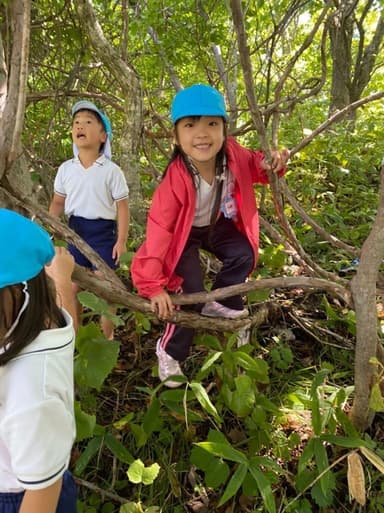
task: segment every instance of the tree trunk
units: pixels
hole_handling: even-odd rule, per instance
[[[332,77],[330,107],[330,113],[341,109],[351,103],[350,98],[352,62],[351,49],[353,26],[354,5],[357,0],[348,0],[340,3],[339,10],[332,14],[330,18],[329,29],[331,53],[333,63],[332,70]]]
[[[132,216],[140,223],[145,223],[145,212],[140,183],[140,178],[137,163],[137,159],[143,123],[141,86],[138,75],[122,59],[118,51],[106,39],[97,18],[90,0],[77,0],[74,4],[82,25],[85,29],[92,46],[100,59],[113,75],[118,83],[124,97],[124,103],[125,121],[121,147],[122,151],[122,158],[120,164],[126,176],[130,192],[130,208]]]
[[[12,164],[21,154],[21,135],[24,119],[28,68],[29,48],[30,26],[30,0],[14,0],[9,3],[10,23],[10,41],[11,47],[9,69],[8,91],[4,77],[6,68],[2,50],[1,75],[1,103],[3,108],[0,112],[0,183]]]
[[[356,337],[355,372],[355,394],[351,417],[355,426],[362,431],[369,427],[373,413],[369,407],[371,391],[375,379],[376,367],[370,362],[370,358],[377,356],[379,343],[376,304],[376,283],[379,269],[384,257],[384,165],[381,172],[380,201],[378,211],[371,232],[362,246],[361,257],[357,272],[351,283],[352,295],[355,307],[357,332]]]
[[[384,36],[384,18],[381,12],[372,38],[367,45],[364,24],[373,4],[372,0],[367,1],[359,18],[356,9],[358,0],[345,0],[340,2],[338,10],[330,16],[328,25],[329,31],[332,61],[332,79],[330,105],[329,110],[331,114],[360,99],[371,78],[377,57],[380,52]],[[352,110],[348,115],[348,119],[354,124],[356,112]],[[353,45],[357,47],[354,53],[352,50]]]

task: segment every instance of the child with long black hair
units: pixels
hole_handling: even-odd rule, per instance
[[[223,96],[214,88],[203,84],[197,84],[177,92],[171,107],[171,119],[174,127],[175,145],[172,157],[161,182],[155,192],[148,217],[146,239],[135,255],[131,268],[132,279],[140,295],[150,299],[153,309],[163,319],[171,319],[174,306],[168,291],[190,293],[204,291],[204,276],[200,265],[199,250],[203,249],[213,253],[223,264],[215,279],[212,289],[243,283],[252,271],[257,262],[259,239],[259,223],[253,183],[268,184],[267,170],[269,165],[265,161],[263,152],[250,150],[239,145],[234,138],[227,136],[227,115]],[[169,379],[172,375],[182,375],[180,364],[188,356],[195,329],[178,326],[168,322],[163,334],[157,343],[157,353],[159,364],[159,377],[168,387],[178,387],[180,382]],[[247,315],[241,295],[236,295],[218,302],[194,305],[194,309],[206,316],[236,318]],[[271,169],[282,175],[289,156],[289,150],[272,151]]]
[[[0,252],[0,513],[76,513],[76,489],[74,481],[67,469],[75,433],[73,405],[73,359],[75,332],[70,314],[75,316],[75,306],[72,293],[71,276],[74,266],[73,257],[63,248],[54,248],[47,232],[30,220],[10,210],[0,208],[0,231],[3,243]]]

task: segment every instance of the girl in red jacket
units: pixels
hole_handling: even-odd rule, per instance
[[[215,279],[212,289],[243,283],[256,265],[258,253],[259,223],[253,183],[268,184],[266,171],[268,167],[262,151],[253,151],[240,146],[233,138],[227,136],[227,124],[228,118],[223,97],[216,89],[207,85],[197,84],[177,92],[171,107],[171,119],[174,126],[175,144],[173,154],[161,182],[154,194],[147,222],[146,240],[135,255],[131,269],[132,280],[140,295],[150,299],[153,310],[162,319],[171,319],[174,308],[169,292],[191,293],[204,291],[204,273],[200,267],[199,249],[210,251],[223,263]],[[177,387],[182,383],[168,378],[177,375],[183,375],[180,365],[188,356],[195,330],[168,322],[156,348],[159,364],[159,377],[168,387]],[[247,315],[241,295],[237,295],[220,301],[194,305],[193,309],[207,316],[235,319]],[[271,169],[282,174],[290,153],[286,150],[272,152]]]

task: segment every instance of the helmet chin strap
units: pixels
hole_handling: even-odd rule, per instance
[[[22,291],[24,295],[24,301],[22,306],[15,320],[7,332],[5,336],[5,339],[9,337],[14,331],[19,322],[20,319],[22,314],[23,314],[27,307],[29,303],[30,297],[30,295],[28,291],[28,285],[26,281],[22,281],[23,286],[23,290]]]

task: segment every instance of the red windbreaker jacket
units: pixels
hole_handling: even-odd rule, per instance
[[[194,183],[181,158],[177,158],[169,167],[165,176],[155,191],[148,216],[145,241],[135,254],[131,267],[132,280],[140,295],[147,298],[160,294],[163,290],[176,291],[182,283],[182,278],[176,275],[174,271],[184,248],[190,233],[194,217],[196,198],[196,191]],[[238,215],[237,228],[246,235],[254,251],[254,266],[257,262],[259,241],[259,226],[258,213],[253,183],[265,184],[269,183],[267,175],[260,165],[265,154],[260,150],[255,151],[242,147],[234,138],[229,137],[226,145],[227,165],[235,179],[235,196],[238,207]],[[285,170],[278,174],[284,174]]]

